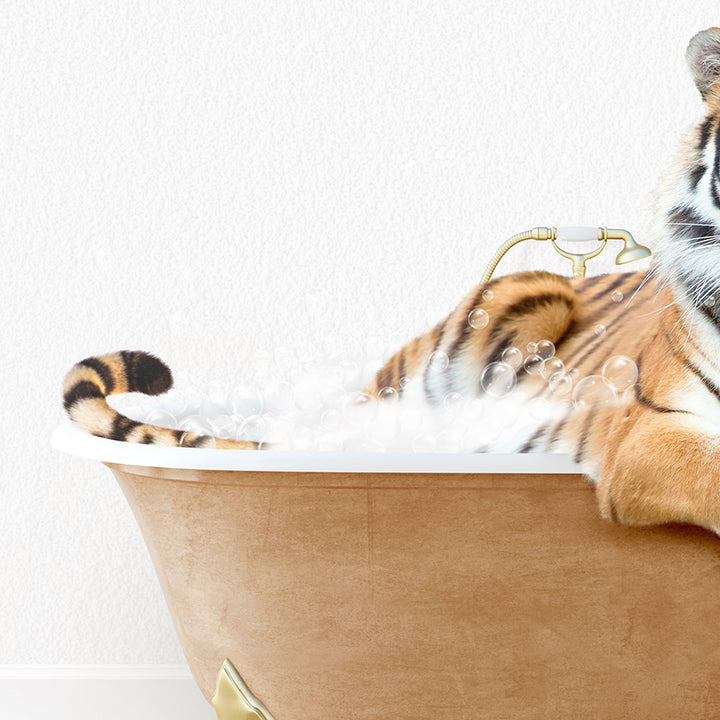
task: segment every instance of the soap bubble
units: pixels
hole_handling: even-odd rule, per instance
[[[638,374],[638,370],[635,364],[630,358],[621,355],[617,355],[609,358],[604,364],[601,372],[602,376],[613,385],[617,392],[622,392],[626,390],[637,382]]]
[[[594,328],[594,334],[598,336],[602,336],[606,331],[606,326],[602,324],[597,324]]]
[[[543,360],[540,355],[534,354],[527,357],[523,363],[523,367],[526,373],[530,375],[534,375],[538,374],[541,370]]]
[[[486,327],[489,322],[489,315],[485,310],[478,308],[468,314],[468,324],[475,329],[481,329]]]
[[[536,354],[537,348],[537,343],[535,342],[531,342],[527,344],[526,348],[528,353],[531,354]]]
[[[449,364],[449,357],[444,351],[434,351],[429,357],[428,362],[428,366],[433,370],[442,372],[448,368]]]
[[[483,300],[488,302],[494,299],[494,294],[492,290],[484,290],[482,294],[482,298]]]
[[[216,435],[223,438],[235,438],[237,434],[238,424],[236,420],[233,416],[225,414],[214,416],[213,423],[216,429]]]
[[[712,296],[708,296],[703,303],[706,307],[710,308],[714,307],[714,306],[716,302],[715,298]]]
[[[187,416],[178,422],[177,429],[186,432],[201,435],[213,435],[217,434],[217,429],[213,423],[207,417],[195,414]]]
[[[562,371],[559,371],[550,376],[548,383],[550,390],[553,394],[563,396],[569,394],[572,389],[573,381],[569,374]]]
[[[215,447],[215,440],[213,436],[217,434],[216,426],[207,418],[199,415],[190,415],[179,422],[177,429],[183,431],[179,441],[179,446],[193,446],[197,443],[206,448]],[[199,443],[199,437],[203,437],[202,442]]]
[[[489,395],[493,397],[501,397],[507,394],[513,390],[516,384],[517,380],[515,372],[512,366],[504,362],[493,362],[486,366],[481,376],[481,385],[484,391]]]
[[[381,402],[397,402],[399,399],[399,393],[394,387],[386,386],[379,390],[378,397]]]
[[[350,425],[357,427],[366,427],[375,419],[378,410],[376,399],[367,393],[361,392],[356,392],[351,394],[343,404],[343,415]]]
[[[269,427],[268,419],[262,415],[257,414],[248,417],[242,427],[240,436],[238,439],[254,441],[256,442],[262,440],[268,431]]]
[[[600,375],[590,375],[579,381],[575,387],[572,398],[575,406],[581,409],[606,406],[611,404],[615,401],[617,394],[612,384]]]
[[[173,429],[177,426],[177,418],[170,412],[161,408],[157,408],[150,412],[146,417],[145,422],[148,424]]]
[[[194,433],[192,432],[183,432],[178,442],[180,447],[200,447],[204,449],[216,448],[216,441],[213,436]]]
[[[553,356],[555,352],[555,346],[550,340],[544,339],[537,343],[535,353],[545,360]]]
[[[551,376],[558,372],[564,372],[565,368],[564,363],[558,358],[553,356],[548,358],[541,363],[540,372],[544,379],[549,380]]]
[[[461,393],[451,391],[444,396],[443,401],[443,406],[446,411],[453,415],[459,411],[463,404],[464,399]]]
[[[617,290],[612,293],[611,298],[615,303],[621,303],[624,298],[624,296],[622,292],[618,290]]]
[[[510,346],[504,350],[501,357],[502,361],[508,364],[516,370],[523,364],[523,353],[518,347]]]
[[[399,382],[399,387],[401,391],[405,389],[408,385],[411,379],[408,375],[404,375],[400,377]]]

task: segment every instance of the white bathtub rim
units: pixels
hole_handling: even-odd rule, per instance
[[[114,464],[174,469],[269,472],[450,473],[565,474],[583,474],[582,469],[567,454],[545,453],[510,454],[506,453],[432,453],[386,452],[369,453],[341,451],[265,451],[225,450],[156,446],[110,440],[84,433],[67,420],[52,433],[51,444],[57,450],[72,455]]]

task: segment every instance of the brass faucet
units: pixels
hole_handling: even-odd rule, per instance
[[[531,230],[519,233],[509,238],[496,252],[487,267],[481,279],[482,283],[488,282],[500,260],[509,248],[522,241],[532,239],[539,241],[551,241],[556,251],[563,256],[573,261],[573,277],[584,277],[586,270],[585,262],[601,253],[605,247],[608,239],[618,239],[624,241],[624,246],[617,256],[615,261],[618,265],[647,257],[651,255],[650,249],[637,243],[628,231],[621,229],[611,229],[603,227],[536,227]],[[598,247],[587,253],[571,253],[563,249],[557,244],[558,240],[563,241],[586,242],[601,242]]]

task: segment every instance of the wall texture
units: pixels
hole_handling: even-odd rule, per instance
[[[652,191],[686,126],[699,112],[700,100],[684,67],[684,49],[692,33],[718,23],[716,1],[632,3],[567,0],[501,3],[483,1],[333,2],[120,2],[21,0],[4,2],[0,18],[0,236],[3,248],[0,302],[3,324],[0,491],[0,663],[176,663],[182,656],[137,527],[109,472],[98,464],[60,455],[49,448],[49,433],[63,418],[59,392],[62,376],[72,363],[90,354],[125,348],[148,348],[196,377],[230,384],[270,366],[285,371],[339,346],[357,352],[368,342],[400,343],[441,317],[476,283],[492,251],[509,234],[539,224],[597,224],[626,227],[647,243]],[[548,247],[528,244],[504,260],[500,272],[533,266],[565,270]],[[594,264],[594,271],[611,269],[608,260]]]

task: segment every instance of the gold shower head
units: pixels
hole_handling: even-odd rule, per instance
[[[607,237],[614,239],[620,239],[624,240],[624,246],[617,256],[615,262],[618,265],[645,258],[651,255],[650,249],[637,243],[629,232],[624,230],[607,230]]]

